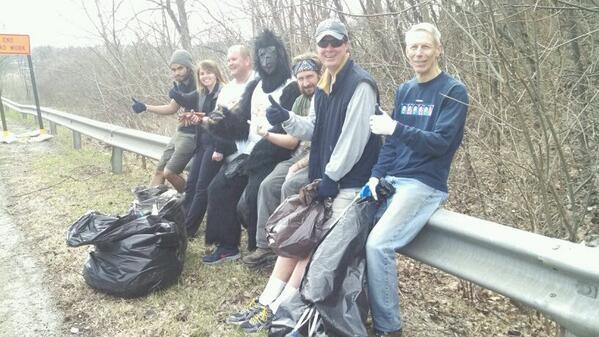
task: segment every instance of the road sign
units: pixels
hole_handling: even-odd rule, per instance
[[[17,55],[31,55],[30,44],[30,39],[29,35],[13,34],[0,34],[0,54]]]

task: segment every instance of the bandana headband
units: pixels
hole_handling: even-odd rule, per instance
[[[311,59],[306,59],[300,61],[293,66],[293,72],[296,77],[298,73],[305,71],[314,71],[318,73],[319,71],[317,64]]]

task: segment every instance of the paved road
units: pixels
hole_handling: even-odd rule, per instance
[[[38,262],[31,253],[31,247],[26,243],[22,234],[7,211],[5,206],[9,203],[5,182],[8,161],[18,159],[25,147],[36,147],[43,148],[48,144],[0,144],[0,187],[0,337],[32,336],[55,337],[61,336],[61,316],[54,306],[47,290],[42,286],[43,272]]]

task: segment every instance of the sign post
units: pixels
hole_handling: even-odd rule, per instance
[[[0,55],[26,55],[27,57],[30,74],[36,107],[40,134],[45,134],[39,101],[34,72],[31,56],[30,39],[29,35],[15,34],[0,34]],[[2,112],[3,127],[5,123],[3,111]],[[8,131],[4,129],[6,133]]]
[[[3,103],[1,99],[2,95],[2,92],[0,88],[0,116],[2,124],[3,136],[2,138],[8,138],[10,135],[7,127],[4,109],[3,107]]]

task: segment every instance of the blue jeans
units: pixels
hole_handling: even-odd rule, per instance
[[[412,241],[424,226],[432,215],[447,198],[447,193],[435,189],[415,179],[388,176],[384,178],[396,188],[395,194],[381,205],[376,215],[377,221],[367,240],[366,249],[368,285],[368,292],[375,330],[386,332],[398,331],[402,327],[398,289],[397,272],[395,262],[395,251],[403,247]]]

